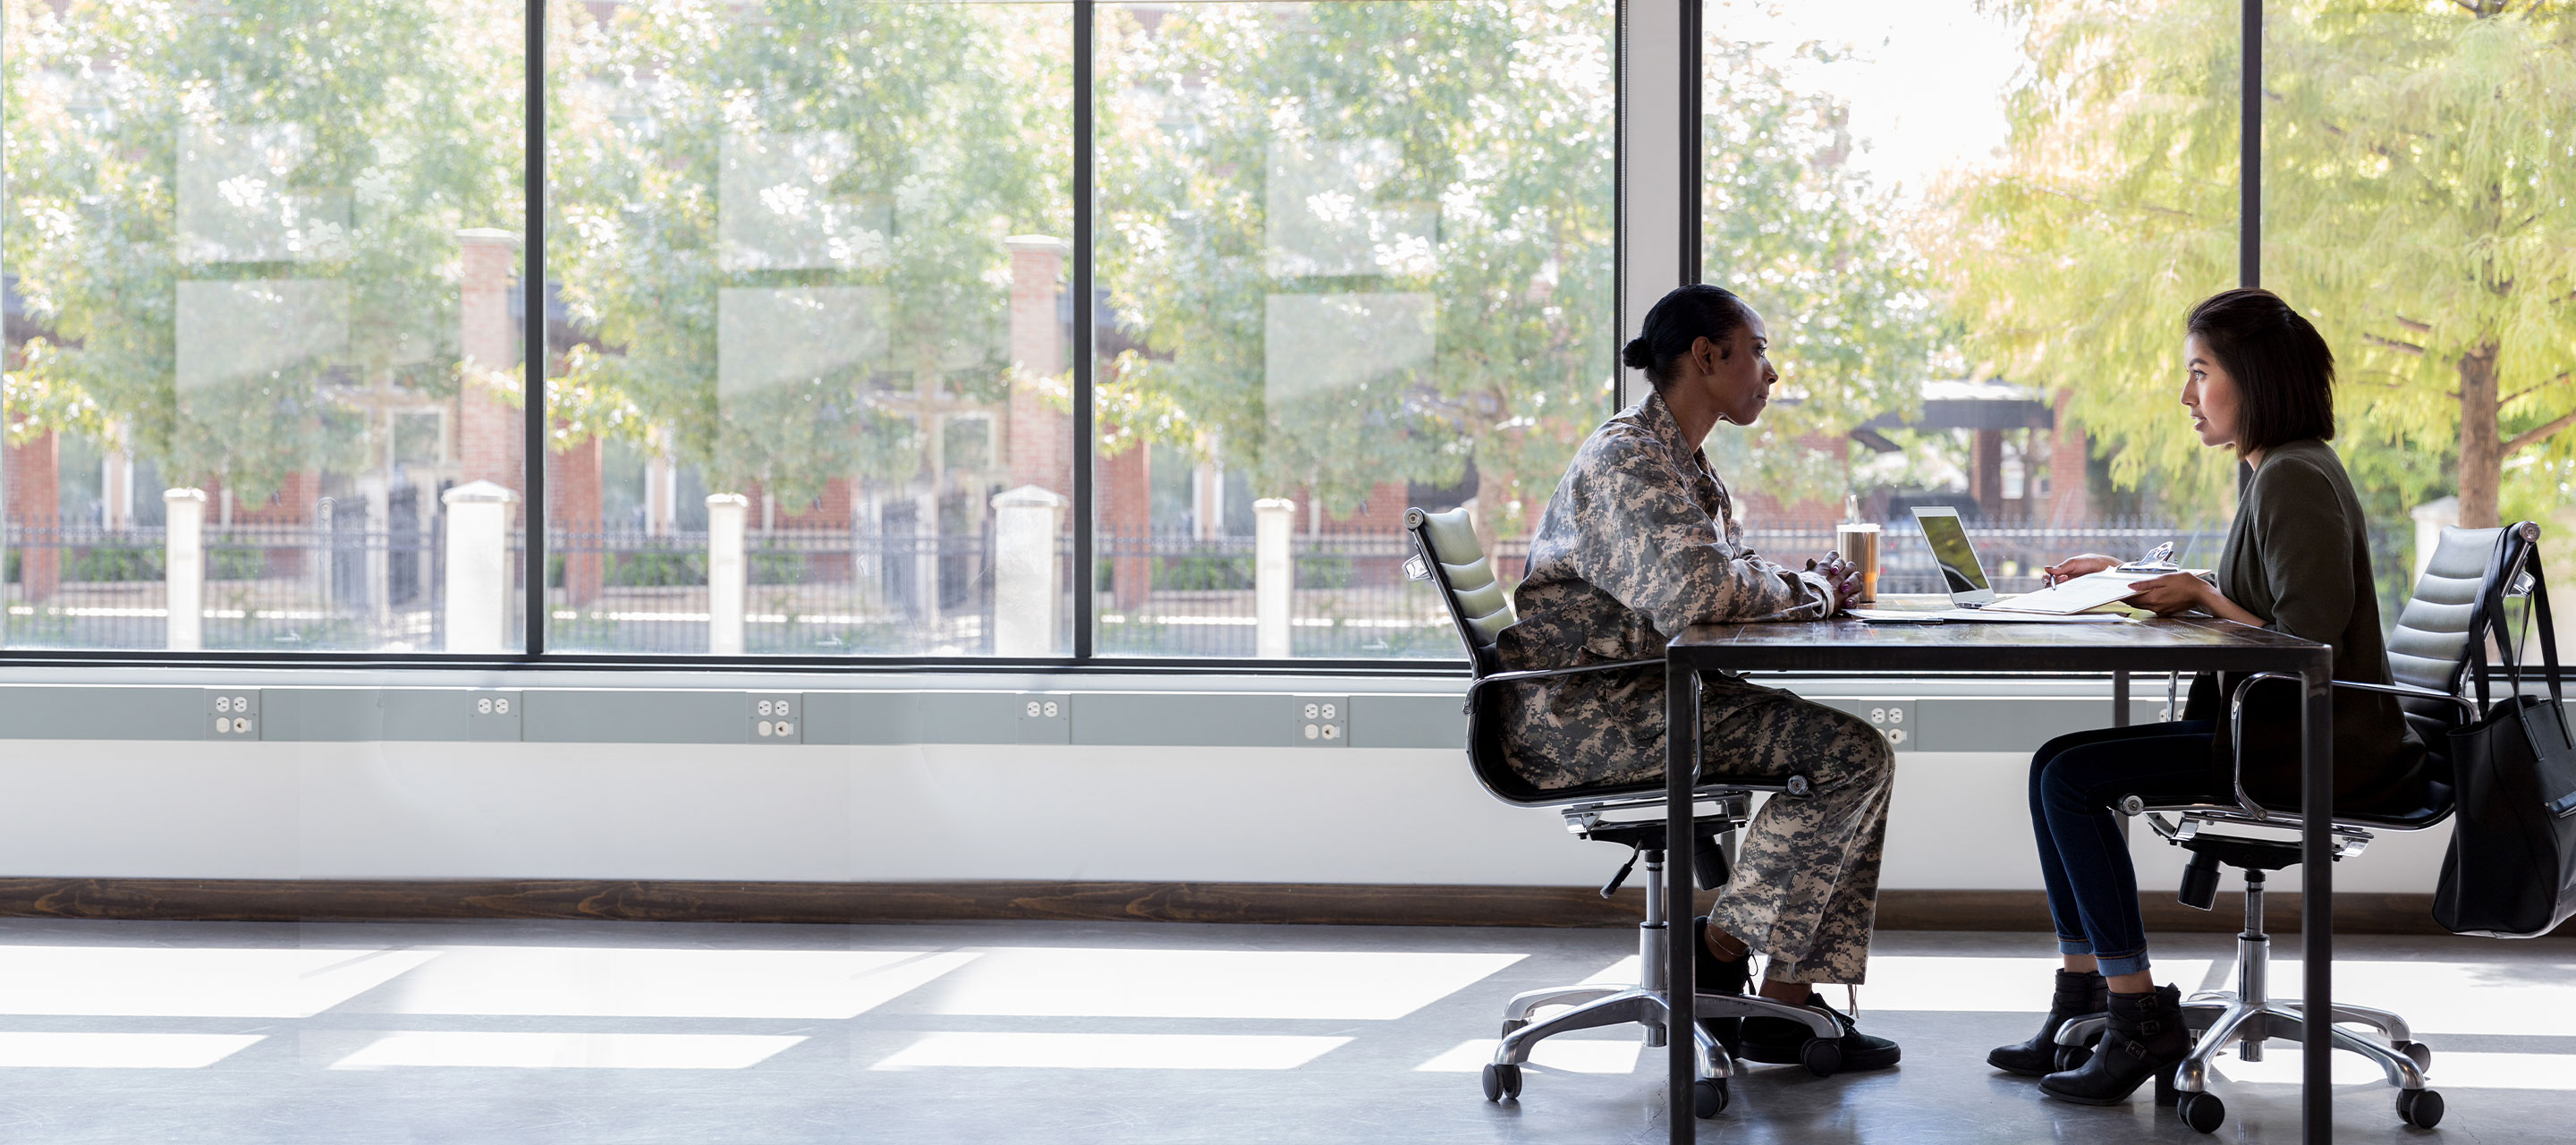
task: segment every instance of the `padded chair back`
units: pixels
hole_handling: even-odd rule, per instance
[[[1490,559],[1482,550],[1465,508],[1436,514],[1409,507],[1405,521],[1427,574],[1439,587],[1478,678],[1496,670],[1495,637],[1517,620],[1510,601],[1502,590]]]
[[[2471,642],[2469,634],[2485,627],[2487,605],[2498,582],[2509,585],[2527,568],[2540,531],[2534,523],[2524,522],[2508,527],[2477,529],[2445,527],[2438,545],[2397,621],[2387,645],[2391,673],[2398,682],[2450,694],[2458,694],[2473,657],[2485,655],[2485,646]],[[2452,706],[2429,700],[2400,699],[2408,722],[2438,759],[2444,756],[2458,713]]]

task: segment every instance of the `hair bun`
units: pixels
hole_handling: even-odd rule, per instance
[[[1623,348],[1621,359],[1627,367],[1642,370],[1650,369],[1654,364],[1652,354],[1645,338],[1639,337],[1630,340]]]

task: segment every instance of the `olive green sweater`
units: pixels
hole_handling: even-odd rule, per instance
[[[2266,621],[2263,627],[2332,646],[2335,679],[2384,684],[2390,681],[2364,514],[2337,454],[2322,441],[2307,438],[2267,450],[2244,489],[2214,579],[2226,598]],[[2350,811],[2405,801],[2419,789],[2425,749],[2408,729],[2393,696],[2339,688],[2333,696],[2337,804]],[[2267,806],[2284,809],[2298,805],[2297,692],[2294,682],[2269,682],[2255,687],[2246,705],[2244,769],[2248,790]],[[2228,676],[2216,690],[2206,678],[2195,681],[2188,716],[2218,720],[2215,764],[2227,767],[2233,749],[2225,711],[2236,680]]]

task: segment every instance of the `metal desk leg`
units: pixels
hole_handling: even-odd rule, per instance
[[[2303,1011],[2312,1015],[2331,1015],[2331,900],[2333,875],[2331,822],[2335,786],[2331,694],[2331,649],[2319,649],[2301,672],[2306,697],[2301,710],[2303,819],[2302,840],[2303,884],[2302,909]],[[2329,1078],[2332,1038],[2312,1036],[2303,1039],[2302,1102],[2302,1140],[2309,1145],[2330,1145],[2332,1138],[2332,1095]]]
[[[2113,672],[2113,711],[2112,727],[2126,727],[2131,725],[2130,674],[2126,669]]]
[[[1691,874],[1693,794],[1700,754],[1699,738],[1701,703],[1700,676],[1695,669],[1667,660],[1667,777],[1666,854],[1673,876],[1666,881],[1667,1009],[1668,1084],[1667,1103],[1671,1143],[1685,1145],[1695,1141],[1694,1095],[1695,1000],[1692,894],[1695,882]]]

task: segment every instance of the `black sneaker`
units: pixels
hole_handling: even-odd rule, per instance
[[[1807,1025],[1789,1019],[1756,1016],[1742,1020],[1740,1056],[1749,1061],[1773,1064],[1806,1064],[1801,1055],[1802,1047],[1815,1035]],[[1900,1046],[1890,1040],[1858,1032],[1853,1018],[1831,1007],[1819,997],[1810,997],[1807,1006],[1831,1017],[1842,1030],[1840,1063],[1835,1072],[1878,1070],[1895,1066],[1901,1058]]]
[[[1707,947],[1706,938],[1709,920],[1705,915],[1694,918],[1694,977],[1696,992],[1703,994],[1743,995],[1749,987],[1749,958],[1728,960],[1719,957]],[[1741,1039],[1739,1029],[1742,1019],[1734,1017],[1698,1018],[1701,1028],[1731,1055],[1738,1053]]]

